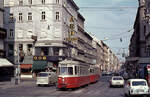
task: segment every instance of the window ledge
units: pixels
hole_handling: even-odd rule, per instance
[[[46,20],[39,20],[42,22],[46,22]]]

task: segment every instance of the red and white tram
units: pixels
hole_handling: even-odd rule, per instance
[[[91,65],[90,68],[90,83],[93,83],[98,81],[100,77],[100,68],[96,65]]]
[[[99,72],[92,72],[92,74],[90,74],[90,65],[87,65],[87,64],[76,61],[69,60],[65,60],[61,62],[60,61],[58,68],[58,83],[57,87],[60,88],[75,88],[83,86],[92,83],[90,82],[94,82],[98,80],[99,78],[99,76],[97,76],[98,74],[95,73],[97,73]],[[91,70],[95,71],[95,68],[91,68]],[[95,77],[95,74],[97,75]]]

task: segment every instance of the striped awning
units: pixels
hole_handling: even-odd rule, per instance
[[[13,64],[6,59],[4,58],[0,58],[0,67],[8,67],[15,66]]]
[[[20,67],[22,69],[31,69],[32,68],[32,64],[21,64]]]

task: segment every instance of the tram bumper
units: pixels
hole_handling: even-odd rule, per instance
[[[67,88],[67,84],[58,84],[57,87],[60,88]]]

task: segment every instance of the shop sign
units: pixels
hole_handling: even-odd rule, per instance
[[[68,41],[75,41],[79,39],[76,37],[75,36],[75,28],[74,19],[73,15],[70,19],[70,25],[69,26],[70,30],[68,34],[69,34],[68,38],[65,39]]]
[[[33,59],[35,61],[46,61],[47,59],[47,57],[45,56],[34,56]]]

